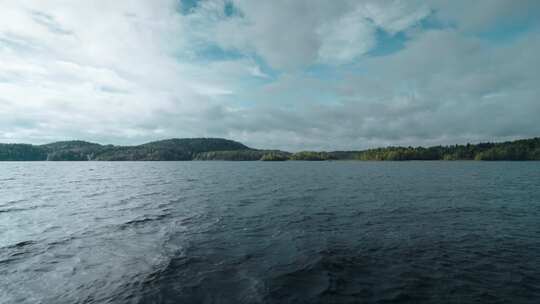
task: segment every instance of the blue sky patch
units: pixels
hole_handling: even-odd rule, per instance
[[[405,47],[405,43],[407,39],[406,35],[402,32],[397,33],[393,35],[379,28],[376,32],[376,37],[377,43],[375,48],[368,52],[368,55],[373,56],[383,56],[391,54],[397,52],[401,50]]]

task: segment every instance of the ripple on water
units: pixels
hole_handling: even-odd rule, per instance
[[[18,163],[16,169],[7,164],[0,172],[0,296],[1,303],[240,303],[537,303],[540,295],[540,163],[522,163],[488,164],[473,162],[357,163],[314,163],[294,162],[277,164],[212,162],[176,163],[148,163],[35,164]]]

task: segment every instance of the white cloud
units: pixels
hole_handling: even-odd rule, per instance
[[[236,60],[214,64],[201,64],[187,60],[183,57],[192,50],[188,47],[194,39],[173,5],[173,1],[150,2],[146,1],[95,1],[91,2],[40,1],[2,2],[2,8],[7,17],[0,20],[0,90],[3,99],[10,102],[0,114],[4,122],[9,117],[16,116],[18,120],[32,120],[36,129],[31,132],[22,132],[18,126],[5,123],[0,129],[0,137],[5,141],[26,141],[41,142],[64,137],[76,137],[130,141],[151,138],[156,130],[168,129],[167,135],[190,136],[190,132],[178,132],[159,119],[162,112],[176,113],[179,120],[183,116],[196,116],[216,102],[215,97],[224,94],[232,94],[238,86],[238,80],[258,73],[257,77],[264,75],[251,61]]]
[[[356,10],[351,13],[346,14],[332,23],[323,24],[318,28],[317,33],[320,37],[321,41],[321,46],[318,53],[319,58],[322,62],[333,63],[331,62],[342,63],[346,63],[367,52],[376,45],[375,28],[369,20],[365,19],[361,11]]]
[[[231,16],[225,14],[225,0],[205,0],[187,14],[180,14],[177,0],[81,1],[0,0],[0,142],[46,142],[60,139],[73,138],[126,144],[168,137],[223,136],[244,141],[253,146],[292,149],[319,148],[356,148],[384,144],[447,143],[537,135],[540,131],[535,114],[539,113],[538,94],[540,39],[533,28],[503,43],[493,44],[477,36],[478,32],[522,18],[530,18],[539,9],[538,2],[476,1],[463,11],[455,1],[368,1],[284,0],[260,2],[232,0],[236,13]],[[399,52],[379,57],[365,55],[379,45],[377,34],[383,30],[390,38],[402,31],[408,40]],[[452,25],[454,29],[428,30],[418,25],[427,16]],[[322,71],[310,71],[314,65],[323,65]]]
[[[408,0],[410,1],[398,0],[384,0],[382,1],[369,1],[360,5],[359,8],[362,12],[364,17],[370,19],[375,25],[392,34],[405,30],[413,26],[431,13],[431,9],[422,1]]]
[[[203,27],[199,38],[214,42],[226,49],[234,49],[249,54],[255,54],[261,57],[274,68],[286,70],[298,69],[319,62],[340,64],[349,62],[373,48],[376,43],[376,29],[379,28],[392,34],[406,30],[428,15],[430,11],[426,6],[403,1],[351,1],[347,0],[335,1],[310,0],[258,2],[239,0],[232,1],[242,14],[227,19],[223,14],[224,0],[207,1],[193,10],[189,17]]]

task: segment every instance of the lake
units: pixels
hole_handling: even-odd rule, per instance
[[[540,162],[217,162],[0,162],[0,303],[377,303],[540,303]]]

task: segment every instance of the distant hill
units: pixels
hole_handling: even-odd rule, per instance
[[[103,145],[82,141],[64,141],[41,145],[15,144],[0,144],[0,161],[86,161],[90,160],[113,161],[166,161],[189,160],[197,159],[197,154],[218,151],[257,151],[237,142],[230,140],[218,138],[191,138],[187,139],[172,139],[157,141],[135,146],[125,146]]]
[[[0,144],[0,161],[39,161],[47,159],[47,152],[44,148],[27,144]]]
[[[102,145],[94,143],[83,141],[78,140],[75,140],[71,141],[61,141],[43,145],[39,146],[49,151],[61,150],[78,149],[85,149],[102,147]]]
[[[533,138],[499,143],[486,143],[448,146],[435,146],[426,148],[422,147],[392,147],[373,149],[358,152],[355,156],[357,160],[392,160],[396,161],[411,160],[486,160],[490,161],[507,160],[540,160],[540,138]]]
[[[257,160],[268,161],[303,160],[312,161],[337,160],[363,160],[378,161],[389,160],[394,161],[419,160],[540,160],[540,138],[525,139],[500,143],[487,143],[445,146],[421,147],[391,147],[372,149],[360,151],[335,151],[331,152],[305,151],[294,153],[276,150],[264,150],[254,149],[235,141],[219,138],[187,138],[185,139],[172,139],[157,141],[135,146],[124,146],[104,145],[83,141],[64,141],[41,145],[17,144],[0,144],[0,161],[140,161],[169,161],[214,160],[249,161]]]
[[[192,160],[196,159],[198,154],[206,152],[219,151],[233,151],[254,150],[242,144],[231,140],[216,138],[193,138],[189,139],[172,139],[152,142],[137,146],[111,146],[96,153],[92,159],[95,160],[120,161],[179,161]]]

